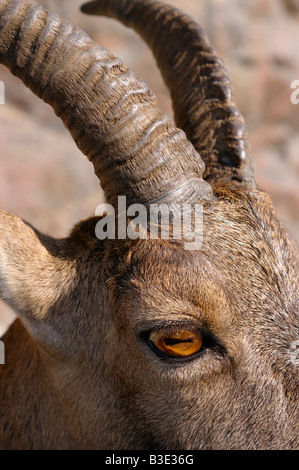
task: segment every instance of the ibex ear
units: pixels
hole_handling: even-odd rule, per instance
[[[20,218],[5,211],[0,211],[0,297],[22,317],[27,320],[31,318],[40,319],[46,318],[50,307],[54,304],[71,282],[71,269],[65,269],[70,262],[61,254],[63,250],[60,241],[44,236]]]

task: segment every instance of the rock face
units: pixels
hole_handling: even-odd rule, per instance
[[[198,21],[205,29],[212,43],[226,64],[235,90],[235,100],[246,120],[252,155],[257,181],[272,197],[278,213],[291,235],[299,242],[299,105],[291,102],[291,83],[299,78],[299,0],[293,0],[209,0],[167,0],[172,4],[179,7]],[[0,146],[1,156],[0,185],[0,207],[21,216],[43,231],[59,237],[65,236],[76,221],[94,214],[97,204],[103,201],[103,195],[97,179],[94,175],[92,166],[76,147],[69,135],[51,109],[37,98],[4,68],[0,65],[0,80],[5,84],[5,104],[0,104]],[[137,75],[146,80],[159,97],[160,106],[168,113],[172,113],[168,92],[164,86],[151,54],[142,41],[131,31],[113,20],[88,17],[79,13],[77,8],[85,0],[45,0],[38,3],[56,12],[87,31],[96,41],[109,49],[135,71]],[[0,334],[13,317],[9,309],[0,303]]]

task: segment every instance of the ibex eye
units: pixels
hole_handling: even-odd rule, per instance
[[[151,332],[149,336],[149,342],[156,350],[164,355],[174,358],[188,358],[201,350],[203,343],[203,335],[198,331],[192,331],[185,329],[162,329]]]

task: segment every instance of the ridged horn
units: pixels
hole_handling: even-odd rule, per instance
[[[116,204],[118,194],[127,196],[127,203],[137,202],[144,203],[168,198],[183,202],[213,199],[212,187],[202,179],[204,165],[191,143],[186,138],[184,132],[176,128],[172,120],[161,112],[157,105],[157,99],[144,82],[137,80],[134,74],[108,51],[91,40],[83,31],[37,5],[24,3],[20,0],[0,0],[0,60],[36,94],[51,106],[70,132],[78,147],[91,160],[109,203]]]
[[[187,137],[201,156],[206,166],[204,177],[210,183],[222,181],[227,182],[235,180],[255,188],[255,182],[250,159],[244,120],[233,101],[231,82],[222,61],[218,56],[201,27],[189,17],[178,9],[155,0],[95,0],[82,6],[81,10],[85,13],[110,16],[117,19],[127,26],[134,28],[151,48],[171,94],[176,125],[186,132]]]

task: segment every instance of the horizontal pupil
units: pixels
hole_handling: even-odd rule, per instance
[[[175,345],[181,343],[192,343],[193,341],[193,339],[191,338],[187,339],[183,339],[167,337],[163,339],[166,346],[170,346]]]
[[[154,331],[151,333],[149,339],[151,344],[156,347],[159,351],[169,357],[184,358],[190,357],[199,351],[202,347],[203,342],[203,338],[200,332],[193,332],[186,329],[182,329],[178,330],[174,329],[175,330]]]

